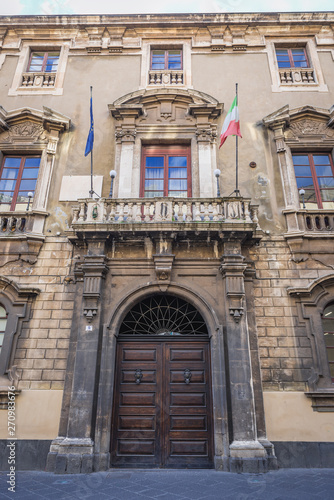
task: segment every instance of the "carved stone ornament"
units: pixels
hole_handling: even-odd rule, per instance
[[[243,307],[240,307],[236,308],[230,307],[229,309],[231,317],[232,315],[234,320],[237,323],[239,323],[243,314],[244,314],[244,310]]]
[[[43,126],[29,121],[12,126],[4,136],[1,141],[5,143],[24,142],[35,142],[40,139],[45,141],[46,137],[44,134]]]
[[[306,120],[301,120],[291,123],[289,130],[289,135],[291,134],[296,137],[304,136],[309,135],[321,135],[321,136],[325,135],[329,137],[334,137],[334,131],[327,127],[326,123],[321,121],[309,119],[304,119]]]
[[[116,130],[115,135],[117,143],[118,142],[134,142],[136,137],[136,130],[134,129],[122,129],[120,130]]]
[[[202,129],[198,129],[196,132],[197,141],[200,142],[213,142],[216,140],[217,136],[217,132],[211,128],[204,128]]]

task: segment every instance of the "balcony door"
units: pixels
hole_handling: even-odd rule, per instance
[[[190,152],[190,147],[186,146],[144,146],[142,153],[141,184],[140,196],[145,198],[166,197],[177,197],[184,198],[191,197],[191,175]]]

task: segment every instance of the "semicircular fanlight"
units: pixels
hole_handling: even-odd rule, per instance
[[[119,332],[119,336],[134,335],[178,336],[196,335],[197,336],[208,336],[208,332],[206,324],[201,315],[193,305],[180,298],[168,295],[156,295],[147,298],[135,305],[128,313],[124,319]]]

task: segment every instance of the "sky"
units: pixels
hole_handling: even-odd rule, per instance
[[[84,14],[126,14],[167,13],[213,13],[236,12],[275,12],[328,11],[334,10],[334,4],[333,0],[299,0],[259,0],[125,0],[121,1],[117,0],[0,0],[0,15],[35,15]]]

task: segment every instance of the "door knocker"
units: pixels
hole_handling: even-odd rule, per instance
[[[141,380],[143,376],[142,371],[141,369],[136,369],[135,374],[134,373],[136,384],[140,384]]]
[[[190,382],[190,378],[191,380],[192,375],[191,371],[189,369],[185,369],[184,372],[184,380],[186,384],[189,384]]]

